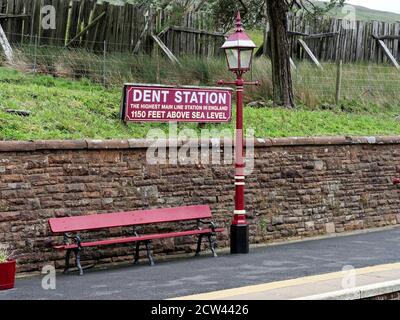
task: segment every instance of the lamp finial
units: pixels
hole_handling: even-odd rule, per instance
[[[243,32],[244,30],[243,25],[241,19],[240,11],[238,11],[237,14],[235,26],[236,26],[236,30],[234,31],[239,32]]]

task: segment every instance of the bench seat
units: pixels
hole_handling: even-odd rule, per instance
[[[141,241],[146,241],[150,240],[170,238],[188,236],[193,235],[208,234],[213,232],[213,229],[201,229],[203,230],[198,230],[177,232],[157,234],[152,234],[141,236],[135,237],[117,238],[113,239],[103,240],[88,242],[82,242],[80,247],[90,247],[108,245],[129,243]],[[53,246],[55,249],[60,250],[77,249],[79,245],[75,244],[70,244],[66,245],[57,245]],[[218,233],[225,230],[222,228],[218,228],[214,230]]]
[[[49,219],[49,226],[51,233],[63,235],[63,243],[53,245],[54,249],[67,251],[65,261],[65,272],[69,272],[69,262],[71,253],[74,253],[76,258],[76,265],[81,275],[83,274],[83,269],[80,263],[80,253],[84,248],[129,243],[135,243],[136,247],[135,249],[134,262],[137,263],[139,259],[139,251],[141,242],[145,244],[150,265],[155,264],[151,252],[151,244],[153,240],[158,239],[171,238],[189,236],[198,236],[196,255],[200,253],[202,241],[203,237],[207,237],[209,241],[212,253],[216,258],[215,243],[215,235],[224,231],[224,228],[217,228],[211,220],[212,216],[210,207],[205,205],[197,205],[172,208],[152,209],[146,210],[79,216],[56,218]],[[79,232],[87,233],[91,231],[103,230],[120,227],[132,227],[132,235],[127,237],[111,238],[92,241],[86,241],[79,236]],[[149,225],[153,226],[158,224],[183,222],[184,220],[188,230],[163,233],[139,234],[137,227]],[[188,226],[190,221],[197,222],[196,229]],[[204,229],[202,225],[210,225]]]

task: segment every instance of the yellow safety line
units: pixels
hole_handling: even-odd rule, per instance
[[[345,275],[347,271],[341,271],[332,273],[311,276],[287,280],[242,287],[238,288],[217,291],[194,295],[179,297],[171,299],[169,300],[214,300],[230,298],[241,295],[252,294],[261,292],[271,290],[313,283],[323,281],[341,278]],[[354,270],[358,276],[372,273],[388,271],[400,269],[400,263],[392,263],[357,269]]]

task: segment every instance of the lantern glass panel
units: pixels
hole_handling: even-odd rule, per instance
[[[253,49],[242,49],[240,55],[240,68],[243,69],[250,69],[252,58]]]
[[[238,69],[239,67],[239,58],[238,56],[239,50],[234,48],[232,49],[226,49],[226,55],[229,69]]]

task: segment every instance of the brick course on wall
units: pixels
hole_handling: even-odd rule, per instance
[[[218,225],[227,227],[227,231],[218,238],[219,247],[228,246],[228,229],[233,211],[234,189],[232,165],[147,165],[145,152],[150,141],[140,140],[100,141],[83,140],[79,141],[68,141],[0,142],[0,244],[6,244],[11,246],[18,261],[18,272],[39,271],[45,264],[54,263],[58,269],[64,266],[63,253],[55,252],[50,244],[62,240],[50,234],[47,224],[48,218],[151,208],[198,204],[209,204]],[[284,239],[305,237],[399,224],[400,220],[400,192],[391,183],[392,178],[400,175],[400,137],[369,137],[361,138],[335,137],[325,138],[314,138],[258,139],[255,145],[255,167],[246,184],[246,198],[252,243],[270,242]],[[132,260],[133,246],[123,245],[86,251],[83,259],[104,263]],[[196,239],[189,237],[164,240],[153,244],[156,256],[192,252]],[[132,230],[118,228],[110,232],[112,236],[127,234]],[[182,228],[176,225],[166,225],[163,230]],[[101,237],[106,233],[100,232],[94,236]]]

